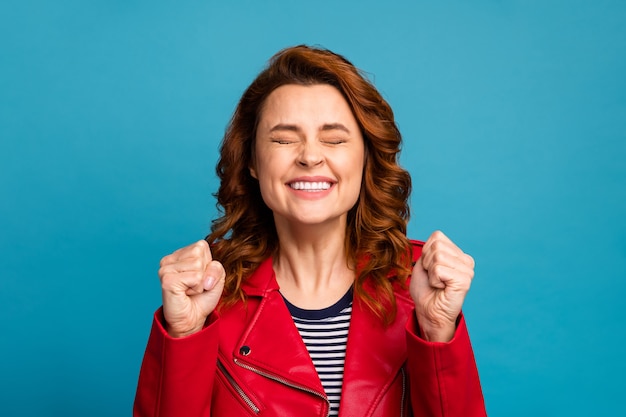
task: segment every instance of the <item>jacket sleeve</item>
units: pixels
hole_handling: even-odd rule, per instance
[[[478,373],[472,348],[464,319],[461,315],[453,340],[447,343],[427,342],[419,336],[417,320],[413,312],[407,322],[408,372],[410,379],[409,384],[411,404],[415,416],[457,417],[486,417],[486,411]]]
[[[163,326],[162,310],[160,308],[155,314],[152,327],[140,372],[133,410],[133,417],[210,416],[211,395],[216,367],[218,343],[218,321],[215,314],[210,316],[204,329],[192,335],[182,338],[173,338],[169,336]]]

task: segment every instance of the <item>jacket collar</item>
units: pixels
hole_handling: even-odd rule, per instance
[[[263,297],[272,291],[278,291],[279,287],[275,275],[273,268],[273,257],[267,257],[250,276],[246,278],[242,284],[242,289],[247,296],[258,296]]]
[[[268,256],[250,276],[246,278],[242,284],[242,288],[245,294],[251,296],[265,296],[268,292],[280,290],[273,270],[273,258]],[[413,263],[421,256],[423,242],[411,240]],[[389,273],[390,277],[393,276],[393,273]]]
[[[388,326],[384,326],[379,318],[375,317],[365,304],[358,300],[354,301],[347,344],[342,395],[342,404],[350,404],[348,410],[355,415],[368,415],[380,396],[398,374],[406,359],[406,341],[405,324],[412,311],[412,302],[407,295],[396,292],[396,298],[398,307],[396,319]],[[236,359],[251,366],[261,369],[295,384],[320,393],[324,392],[307,350],[293,322],[279,290],[272,266],[272,259],[268,257],[242,285],[244,292],[249,296],[261,297],[260,303],[253,317],[241,338],[238,346],[249,346],[252,353],[244,356],[236,349],[234,353]]]
[[[322,397],[324,396],[324,390],[305,346],[292,319],[288,309],[280,293],[272,266],[272,258],[267,258],[257,269],[241,286],[248,297],[261,297],[233,353],[235,360],[275,380],[313,392]],[[244,354],[243,346],[247,346],[249,350]]]

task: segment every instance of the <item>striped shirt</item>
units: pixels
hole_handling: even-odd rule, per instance
[[[330,416],[337,416],[339,408],[342,387],[347,339],[352,309],[352,302],[353,296],[351,288],[338,302],[331,306],[320,310],[307,310],[298,308],[285,299],[286,304],[298,330],[310,355],[323,387],[330,403]]]

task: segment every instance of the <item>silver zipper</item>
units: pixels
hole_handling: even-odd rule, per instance
[[[292,388],[298,389],[305,392],[310,393],[322,399],[326,402],[328,410],[326,416],[328,417],[330,414],[330,403],[326,395],[301,385],[294,384],[285,379],[266,372],[262,370],[258,369],[234,359],[234,361],[238,366],[280,383]]]
[[[402,376],[402,393],[400,411],[400,417],[404,417],[404,407],[406,391],[406,376],[404,368],[402,366],[401,370]]]
[[[218,359],[217,365],[219,369],[224,375],[240,397],[248,406],[255,414],[258,414],[260,410],[253,402],[250,398],[237,383],[231,375],[227,371],[221,362]]]

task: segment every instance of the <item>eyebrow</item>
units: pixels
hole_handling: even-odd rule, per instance
[[[303,130],[299,126],[291,124],[277,124],[271,128],[269,132],[286,131],[299,133]],[[344,125],[340,123],[328,123],[323,125],[319,130],[321,131],[325,131],[340,130],[345,132],[349,134],[350,132],[348,128]]]
[[[322,131],[339,130],[343,131],[349,134],[350,132],[348,128],[342,124],[340,123],[333,123],[331,124],[324,124],[320,130]]]

